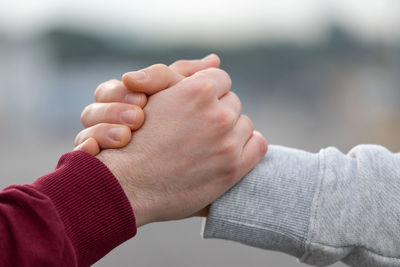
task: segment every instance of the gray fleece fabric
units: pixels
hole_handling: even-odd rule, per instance
[[[256,247],[284,252],[297,257],[300,261],[311,265],[328,266],[340,260],[351,266],[375,267],[400,266],[400,154],[395,154],[380,146],[372,145],[362,145],[354,148],[346,155],[335,148],[322,149],[318,154],[277,146],[270,146],[267,154],[257,166],[235,186],[212,204],[205,226],[203,234],[205,238],[219,238],[236,241]]]

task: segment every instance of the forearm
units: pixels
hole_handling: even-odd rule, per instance
[[[250,245],[267,249],[278,250],[298,257],[301,261],[315,265],[327,265],[341,260],[351,265],[362,266],[400,266],[400,239],[397,234],[400,230],[399,216],[400,212],[400,178],[400,157],[379,146],[360,146],[352,150],[348,155],[344,155],[334,148],[329,148],[317,154],[275,146],[271,146],[268,154],[257,167],[246,176],[242,181],[214,203],[211,207],[204,234],[207,239],[213,237],[234,240]]]
[[[109,251],[135,234],[136,230],[134,217],[129,202],[123,192],[115,178],[105,166],[95,158],[83,152],[74,152],[65,155],[61,158],[57,169],[53,172],[38,179],[31,185],[11,186],[0,192],[0,226],[2,237],[0,241],[0,266],[89,266],[105,255]]]

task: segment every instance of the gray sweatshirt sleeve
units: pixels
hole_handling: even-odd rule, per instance
[[[400,266],[400,154],[394,154],[382,147],[373,145],[363,145],[353,148],[346,156],[334,148],[327,148],[316,154],[277,146],[270,146],[268,153],[260,163],[239,183],[212,204],[203,234],[205,238],[219,238],[236,241],[253,246],[288,253],[311,265],[324,266],[340,261],[352,266]]]

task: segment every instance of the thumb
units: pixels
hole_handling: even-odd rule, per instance
[[[92,137],[90,137],[82,143],[75,147],[73,151],[83,151],[95,156],[100,152],[100,148],[99,145],[96,140]]]

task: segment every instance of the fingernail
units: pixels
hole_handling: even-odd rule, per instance
[[[131,78],[138,81],[146,79],[147,76],[145,72],[139,71],[135,71],[133,72],[129,72],[125,74],[127,75]]]
[[[125,98],[125,102],[131,104],[135,104],[137,105],[141,103],[141,100],[142,96],[138,94],[128,93]]]
[[[135,122],[136,117],[137,113],[136,110],[128,110],[121,113],[121,122],[122,122],[129,125],[133,125]]]
[[[214,56],[214,54],[211,54],[207,56],[202,59],[202,61],[205,61],[206,62],[211,60]]]
[[[122,128],[111,128],[108,132],[108,137],[113,141],[119,142],[121,138],[122,132],[123,132]]]

